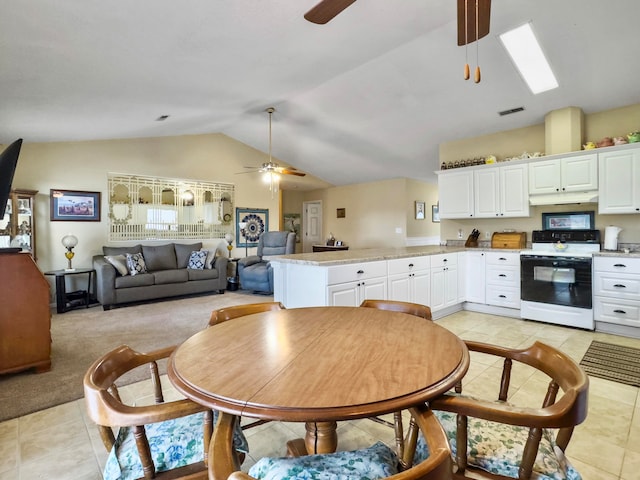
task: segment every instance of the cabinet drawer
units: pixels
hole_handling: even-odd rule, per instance
[[[640,301],[611,299],[609,298],[595,297],[593,306],[594,310],[594,319],[598,321],[636,327],[640,327]]]
[[[520,263],[520,257],[519,253],[492,252],[487,252],[486,257],[486,263],[489,265],[497,265],[519,267]]]
[[[422,256],[420,257],[412,257],[388,260],[388,274],[391,275],[413,272],[430,268],[430,256]]]
[[[486,293],[486,304],[512,308],[520,308],[520,304],[521,300],[520,295],[520,289],[513,287],[502,287],[488,286]]]
[[[486,280],[486,284],[503,285],[519,288],[520,282],[520,272],[519,268],[506,266],[497,266],[491,265],[487,267]]]
[[[376,261],[374,262],[358,263],[328,267],[327,280],[328,285],[379,277],[387,277],[387,261]]]
[[[632,274],[640,274],[640,258],[609,257],[600,257],[596,256],[594,259],[594,271],[599,272],[627,273]]]
[[[611,296],[615,298],[623,298],[635,300],[640,300],[640,275],[605,273],[597,272],[594,276],[593,287],[594,295],[605,296]]]
[[[452,254],[443,254],[433,255],[430,257],[431,267],[432,268],[450,266],[457,266],[457,252]]]

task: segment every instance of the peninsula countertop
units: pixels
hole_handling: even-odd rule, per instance
[[[344,251],[308,253],[286,255],[275,257],[270,259],[271,262],[275,262],[308,265],[325,266],[330,266],[364,262],[398,259],[419,256],[427,256],[441,254],[449,254],[467,251],[490,251],[519,252],[518,249],[471,248],[447,246],[430,245],[428,246],[415,246],[409,247],[356,249]]]

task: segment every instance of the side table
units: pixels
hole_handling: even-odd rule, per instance
[[[45,275],[55,276],[57,313],[64,313],[74,308],[81,306],[89,307],[91,300],[91,292],[95,274],[95,270],[91,268],[77,268],[71,271],[62,269],[44,272]],[[80,290],[66,293],[66,276],[76,275],[85,273],[88,277],[86,290]]]

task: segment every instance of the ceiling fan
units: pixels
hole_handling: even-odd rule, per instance
[[[485,36],[489,33],[489,27],[491,0],[457,0],[458,45],[461,46],[473,42]],[[325,24],[331,20],[357,0],[322,0],[304,15],[305,19],[313,23],[320,24]]]
[[[280,165],[272,161],[272,116],[275,111],[275,107],[270,107],[265,110],[269,115],[269,161],[264,163],[260,166],[247,166],[243,167],[253,171],[241,172],[239,173],[252,173],[257,172],[271,174],[293,175],[302,177],[307,175],[292,167],[281,167]]]

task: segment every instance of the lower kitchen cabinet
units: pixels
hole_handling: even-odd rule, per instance
[[[390,260],[388,262],[388,299],[393,300],[423,304],[428,306],[430,303],[430,256],[423,256],[421,257],[412,257]]]
[[[493,251],[486,254],[486,304],[509,308],[519,309],[521,300],[520,295],[520,256],[518,252],[497,252]]]
[[[485,260],[486,254],[482,251],[466,251],[459,255],[459,260],[464,259],[464,268],[460,268],[459,276],[464,281],[460,282],[464,285],[464,295],[463,300],[469,302],[481,304],[485,304]]]
[[[597,331],[618,334],[640,338],[640,258],[618,257],[596,257],[594,258],[593,293],[594,318]]]
[[[431,300],[430,307],[433,312],[455,305],[459,303],[458,294],[458,272],[457,253],[452,254],[440,254],[431,256]]]
[[[328,306],[358,306],[366,299],[387,299],[387,281],[386,277],[378,277],[357,281],[328,286],[327,290]]]

